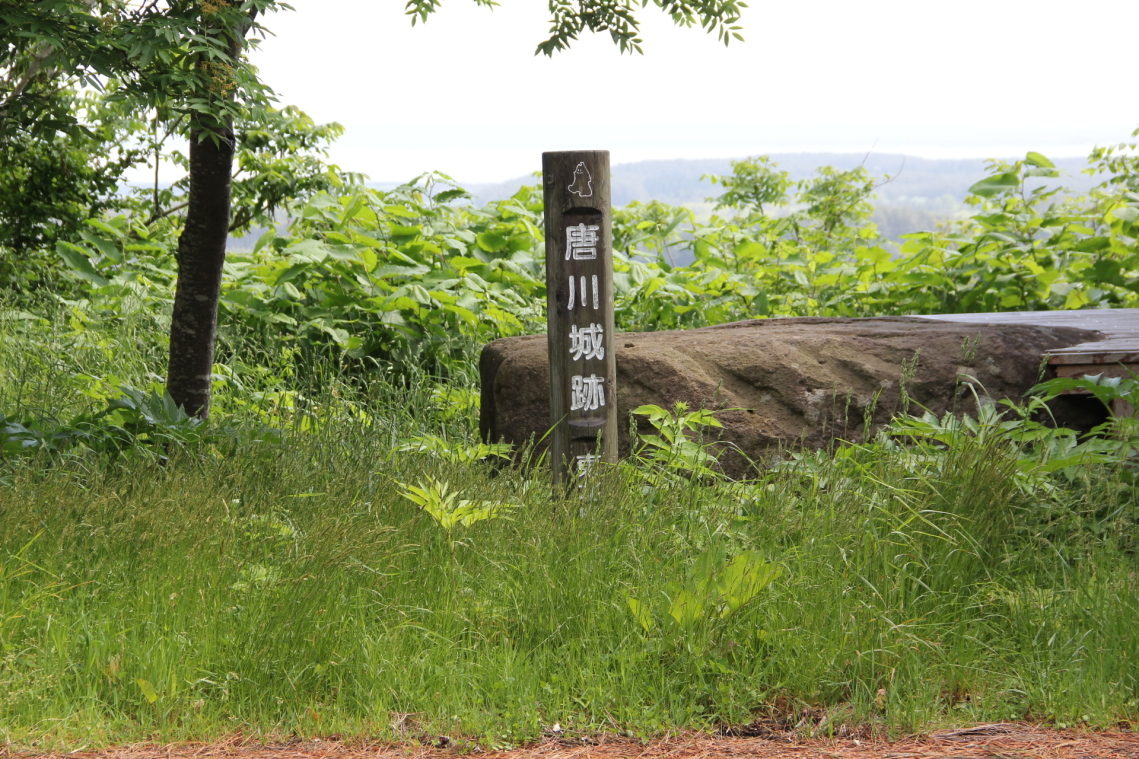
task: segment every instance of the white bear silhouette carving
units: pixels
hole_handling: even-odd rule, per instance
[[[592,196],[592,184],[591,177],[583,161],[579,162],[574,171],[574,179],[572,183],[568,188],[570,193],[578,196],[584,198]]]

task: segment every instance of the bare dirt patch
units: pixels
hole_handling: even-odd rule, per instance
[[[263,744],[237,738],[210,744],[137,745],[65,754],[38,754],[0,749],[0,757],[35,756],[79,759],[441,759],[475,755],[496,759],[752,759],[969,759],[987,757],[1030,759],[1139,759],[1139,732],[1088,732],[1052,729],[1036,725],[1001,723],[935,732],[924,736],[899,739],[804,739],[776,733],[763,737],[719,737],[702,734],[686,734],[647,742],[604,736],[588,739],[549,738],[543,742],[511,750],[487,751],[470,744],[454,744],[442,747],[410,744],[374,744],[363,741],[316,740]]]

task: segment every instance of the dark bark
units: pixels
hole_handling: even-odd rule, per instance
[[[185,225],[178,245],[178,277],[172,316],[167,391],[171,398],[189,414],[203,419],[208,417],[222,273],[230,225],[231,186],[235,143],[232,121],[227,119],[223,125],[207,127],[200,123],[191,125],[188,198]],[[258,11],[251,9],[244,24],[238,29],[205,29],[204,33],[223,35],[227,42],[229,59],[235,67],[239,64],[244,36],[255,20]]]
[[[204,418],[208,415],[221,281],[229,227],[232,165],[234,154],[234,139],[231,127],[216,134],[200,128],[192,133],[190,148],[190,180],[186,221],[178,245],[178,278],[172,317],[167,390],[174,401],[192,415]]]

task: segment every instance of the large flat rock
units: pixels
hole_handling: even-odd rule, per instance
[[[1047,373],[1041,357],[1048,351],[1097,339],[1098,332],[1067,327],[939,322],[907,316],[857,319],[797,318],[755,320],[684,331],[617,334],[614,340],[617,360],[617,396],[621,456],[629,454],[629,411],[645,403],[670,408],[679,400],[694,408],[722,409],[717,416],[725,426],[721,437],[753,461],[762,461],[780,446],[822,447],[834,438],[861,441],[865,429],[876,430],[901,409],[905,397],[939,415],[952,409],[976,415],[976,403],[967,376],[984,399],[1019,399]],[[480,359],[482,398],[480,426],[484,440],[522,445],[540,439],[549,429],[547,336],[537,335],[499,339],[485,346]],[[748,468],[744,457],[727,453],[722,461],[728,473],[741,474]],[[643,419],[637,429],[650,432]]]

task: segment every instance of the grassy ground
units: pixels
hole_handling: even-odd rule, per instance
[[[0,739],[20,744],[211,738],[239,731],[257,735],[392,735],[392,714],[409,714],[430,734],[466,736],[491,744],[524,740],[557,721],[567,732],[630,731],[636,734],[750,721],[755,715],[810,707],[825,710],[832,728],[869,722],[897,731],[978,720],[1041,719],[1104,726],[1139,717],[1139,608],[1135,552],[1136,494],[1119,467],[1087,467],[1071,480],[1025,471],[1009,444],[982,438],[921,461],[887,446],[850,456],[821,453],[747,483],[694,481],[633,464],[614,468],[569,498],[553,497],[542,471],[458,462],[438,453],[399,451],[401,444],[430,431],[457,435],[470,421],[453,418],[454,404],[418,382],[409,390],[380,376],[364,391],[330,379],[304,396],[250,385],[248,377],[221,389],[218,406],[236,426],[211,440],[165,452],[142,445],[116,456],[83,451],[0,459]],[[146,327],[121,327],[114,338],[67,325],[5,326],[0,344],[0,412],[67,418],[120,380],[143,386],[160,353]],[[506,516],[447,530],[404,495],[409,485],[428,489],[437,482]],[[284,430],[279,442],[251,432],[267,419]],[[731,567],[748,569],[749,591],[742,592]]]

